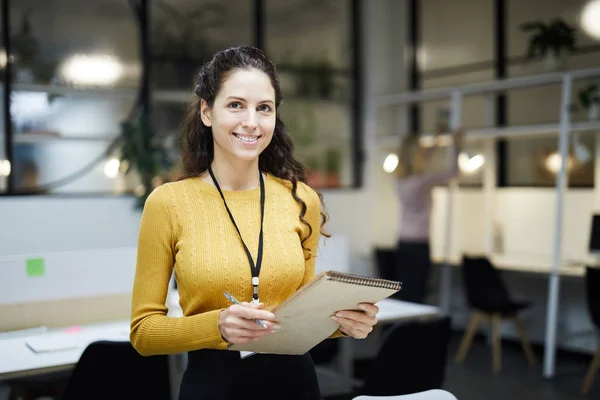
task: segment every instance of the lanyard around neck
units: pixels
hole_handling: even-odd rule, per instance
[[[240,231],[228,206],[223,193],[213,172],[209,165],[208,171],[222,199],[228,214],[240,238],[249,262],[252,274],[253,296],[252,303],[259,303],[258,289],[260,268],[261,269],[263,250],[263,226],[265,202],[265,188],[263,176],[259,169],[260,189],[260,198],[261,220],[261,224],[258,242],[258,248],[256,262],[255,264],[251,254],[243,239]]]

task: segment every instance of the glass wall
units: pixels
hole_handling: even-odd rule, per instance
[[[284,99],[281,109],[281,115],[288,128],[296,146],[296,156],[310,168],[309,180],[311,184],[318,187],[330,187],[351,186],[353,182],[353,149],[353,113],[357,112],[353,106],[354,88],[353,69],[353,43],[351,35],[351,1],[267,0],[266,4],[265,48],[278,66]]]
[[[150,13],[151,23],[150,35],[152,106],[152,120],[155,133],[163,140],[172,158],[177,159],[179,152],[178,131],[188,103],[194,75],[202,64],[211,59],[214,53],[221,49],[236,45],[254,45],[255,21],[253,11],[254,6],[252,1],[244,0],[234,0],[224,3],[212,0],[202,0],[190,2],[178,1],[152,0]],[[177,169],[172,172],[177,175]]]
[[[6,148],[6,137],[4,116],[4,112],[0,111],[0,193],[6,192],[7,188],[7,181],[11,171],[11,164],[8,160]],[[0,110],[4,110],[4,99],[6,67],[7,63],[7,56],[2,36],[0,38]],[[3,31],[4,27],[2,23],[3,19],[3,8],[0,6],[0,29]]]
[[[507,43],[510,60],[508,71],[509,77],[517,77],[545,73],[596,67],[600,64],[600,51],[592,51],[600,42],[587,35],[581,24],[583,10],[588,1],[584,0],[563,1],[559,0],[544,1],[543,7],[539,1],[531,1],[507,0]],[[527,139],[507,139],[507,161],[505,165],[507,186],[554,186],[555,180],[552,164],[557,147],[557,135],[561,103],[561,84],[554,84],[539,87],[509,91],[507,98],[507,123],[512,126],[523,126],[541,124],[554,124],[554,132],[549,132],[549,136]],[[528,23],[540,23],[550,26],[557,23],[567,25],[574,29],[574,53],[564,49],[556,56],[553,51],[548,51],[543,54],[533,58],[528,57],[531,42],[539,32],[535,31],[527,32],[523,30],[523,25]],[[575,187],[592,187],[594,182],[594,160],[583,162],[572,155],[569,164],[569,185]],[[598,79],[591,80],[577,80],[573,83],[571,114],[571,120],[576,123],[589,121],[588,112],[579,100],[579,94]],[[581,132],[582,144],[593,154],[593,132]]]
[[[128,193],[140,185],[134,174],[124,176],[118,146],[112,146],[122,134],[122,123],[130,120],[139,92],[143,70],[140,18],[135,9],[138,2],[103,0],[84,2],[72,0],[21,0],[10,2],[10,36],[14,62],[11,76],[10,119],[13,133],[11,141],[13,193]],[[150,73],[150,104],[152,129],[174,159],[178,156],[177,135],[197,69],[219,49],[242,44],[256,45],[258,32],[262,32],[261,42],[278,66],[286,100],[281,111],[295,141],[298,157],[311,168],[311,183],[319,187],[353,186],[355,182],[354,155],[359,153],[357,147],[357,109],[354,91],[357,79],[353,30],[353,2],[349,0],[316,3],[308,0],[263,1],[263,16],[256,16],[258,1],[232,0],[225,3],[214,0],[149,0],[148,66]],[[6,189],[5,175],[9,174],[4,147],[3,124],[0,128],[0,192]]]
[[[137,23],[129,3],[104,0],[89,2],[77,2],[70,0],[56,0],[48,3],[31,0],[11,1],[11,44],[14,57],[10,113],[13,130],[13,179],[16,192],[119,192],[127,189],[124,181],[111,170],[110,154],[106,154],[109,144],[120,132],[120,124],[131,111],[139,83],[141,68]]]

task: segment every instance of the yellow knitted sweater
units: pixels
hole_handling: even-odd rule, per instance
[[[227,344],[220,335],[218,320],[220,312],[231,305],[222,292],[227,291],[241,301],[250,301],[252,297],[251,270],[238,234],[229,217],[217,189],[199,178],[190,178],[180,181],[163,185],[153,191],[146,201],[139,232],[137,261],[132,298],[132,309],[130,339],[137,351],[143,355],[165,354],[191,351],[205,348],[226,350]],[[300,182],[296,193],[308,205],[304,219],[313,227],[313,232],[304,245],[311,250],[312,255],[307,261],[308,252],[302,249],[301,240],[308,236],[308,228],[299,220],[300,206],[292,197],[290,183],[267,174],[265,182],[264,248],[259,289],[260,299],[268,309],[280,304],[314,276],[315,256],[319,240],[320,216],[320,200],[315,191]],[[260,187],[246,191],[223,191],[224,195],[245,242],[256,262],[260,224]],[[178,318],[168,317],[165,305],[169,281],[174,268],[184,317]],[[339,330],[333,337],[340,336]]]

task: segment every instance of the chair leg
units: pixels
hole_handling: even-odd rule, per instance
[[[582,395],[586,395],[590,392],[595,376],[597,372],[600,367],[600,343],[599,341],[598,348],[592,361],[590,365],[587,373],[585,378],[581,393]]]
[[[524,351],[527,360],[530,365],[535,365],[537,362],[535,356],[523,325],[520,319],[515,314],[512,318],[518,333],[520,341]]]
[[[463,363],[469,350],[481,319],[483,316],[482,312],[474,311],[468,326],[463,336],[455,362],[458,363]]]
[[[500,332],[501,314],[492,314],[490,319],[492,327],[492,352],[493,372],[496,374],[500,372],[501,368],[501,347]]]

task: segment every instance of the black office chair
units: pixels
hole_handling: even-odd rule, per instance
[[[600,268],[587,267],[585,280],[586,288],[586,293],[588,308],[593,323],[600,331]],[[582,391],[582,395],[586,395],[590,392],[596,374],[600,366],[600,338],[599,338],[596,352],[590,365],[583,384]]]
[[[91,344],[87,347],[76,365],[62,400],[98,400],[102,399],[121,400],[132,399],[159,400],[170,399],[170,391],[168,357],[167,355],[145,357],[140,355],[129,342],[98,341]]]
[[[374,253],[378,276],[384,279],[396,280],[397,274],[395,273],[396,267],[396,249],[392,248],[375,248]]]
[[[444,382],[447,354],[451,331],[451,317],[443,317],[429,320],[404,324],[398,324],[391,329],[376,357],[369,368],[363,385],[355,395],[390,396],[401,395],[442,388]]]
[[[399,274],[397,268],[398,268],[396,260],[397,260],[397,252],[395,248],[375,248],[375,260],[377,271],[378,276],[381,278],[395,281],[399,281]],[[401,300],[401,291],[393,295],[392,298]]]
[[[339,341],[334,339],[329,340],[325,340],[318,344],[308,351],[310,355],[316,365],[321,365],[330,363],[337,356],[339,352]]]
[[[517,302],[512,300],[501,277],[499,272],[486,257],[471,257],[463,256],[463,276],[468,304],[473,310],[471,319],[462,339],[456,359],[456,363],[462,363],[465,359],[481,319],[487,319],[492,325],[492,356],[494,373],[500,372],[501,366],[500,325],[502,319],[511,319],[515,325],[527,360],[530,365],[536,364],[536,359],[522,323],[516,314],[520,311],[530,306],[530,302]]]

